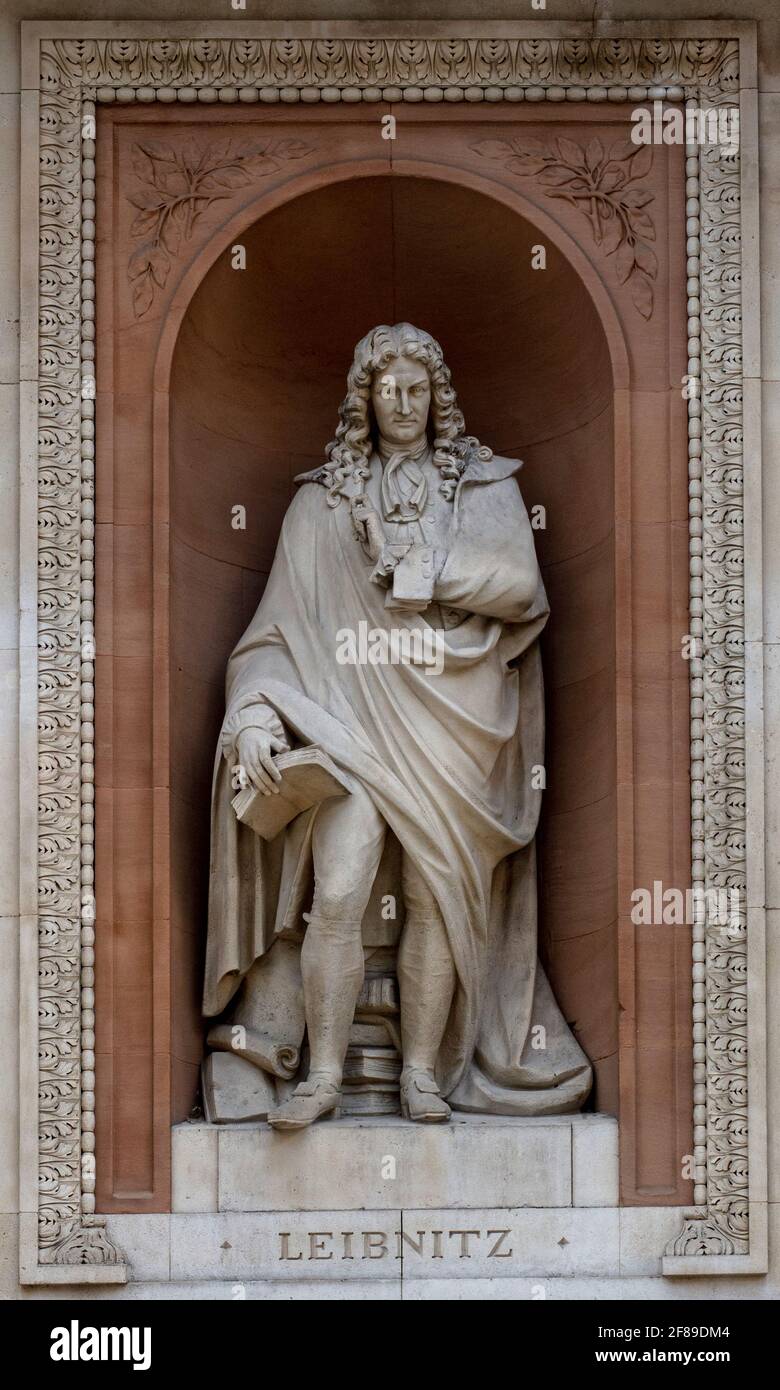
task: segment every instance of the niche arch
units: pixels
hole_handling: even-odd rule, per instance
[[[184,278],[181,295],[209,261],[181,314],[173,350],[161,342],[157,377],[169,370],[168,384],[170,456],[171,711],[189,710],[190,718],[171,718],[171,927],[192,962],[187,1000],[173,991],[174,1031],[187,1040],[193,1097],[197,1076],[197,1027],[192,1019],[200,973],[208,855],[208,800],[215,742],[222,713],[225,662],[261,595],[296,474],[317,464],[334,429],[353,345],[375,322],[411,319],[442,340],[470,432],[525,464],[520,482],[527,506],[539,509],[538,549],[553,612],[544,640],[548,732],[547,789],[540,835],[540,946],[563,1009],[596,1067],[595,1108],[618,1112],[617,884],[617,680],[615,653],[614,391],[626,372],[625,348],[609,303],[597,310],[592,290],[557,244],[526,215],[478,189],[415,170],[329,181],[219,234]],[[247,272],[232,270],[229,249],[238,240],[247,249]],[[236,505],[246,507],[246,530],[234,530],[229,520]],[[531,247],[546,245],[546,269],[533,270]]]

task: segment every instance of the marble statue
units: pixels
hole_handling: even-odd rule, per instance
[[[356,347],[336,435],[321,467],[299,476],[262,601],[227,666],[227,703],[214,776],[209,917],[204,999],[212,1056],[226,1053],[257,1069],[266,1100],[259,1110],[276,1129],[298,1129],[339,1110],[346,1092],[345,1062],[352,1038],[373,1040],[377,1017],[397,1043],[396,1101],[409,1121],[442,1122],[457,1110],[517,1116],[563,1113],[579,1109],[592,1086],[589,1063],[563,1019],[537,957],[535,848],[544,739],[542,674],[538,638],[549,614],[531,528],[516,479],[521,463],[498,456],[467,433],[441,347],[428,333],[405,323],[374,328]],[[278,792],[277,754],[308,744],[325,751],[348,784],[349,793],[318,802],[269,841],[237,820],[231,805],[237,772],[266,797]],[[366,996],[365,914],[388,837],[400,846],[397,888],[404,916],[393,951],[400,1012],[397,1028],[381,1005],[386,979]],[[383,1061],[380,1048],[356,1048],[368,1068]]]

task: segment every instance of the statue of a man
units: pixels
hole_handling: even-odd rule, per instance
[[[538,638],[548,615],[530,525],[515,477],[521,466],[467,436],[441,348],[429,334],[404,323],[377,327],[357,345],[336,433],[323,466],[298,478],[299,490],[287,513],[265,594],[227,669],[227,706],[214,780],[211,879],[204,1013],[222,1016],[238,991],[232,1019],[242,1021],[242,1055],[277,1077],[294,1076],[305,1031],[310,1049],[309,1077],[267,1117],[279,1129],[296,1129],[338,1109],[345,1053],[365,970],[361,928],[389,826],[401,844],[405,921],[397,955],[402,1052],[401,1108],[411,1121],[444,1121],[451,1108],[515,1115],[561,1113],[580,1108],[591,1086],[590,1065],[563,1019],[537,959],[534,839],[540,806],[539,775],[543,758],[543,694]],[[267,843],[237,821],[231,807],[231,768],[240,765],[255,788],[272,797],[280,776],[273,757],[295,744],[323,748],[347,779],[350,794],[320,802]],[[361,626],[391,636],[402,627],[429,640],[407,648],[407,660],[343,663],[338,644]],[[230,1048],[229,1029],[216,1027],[211,1044]],[[437,662],[418,660],[435,637]]]

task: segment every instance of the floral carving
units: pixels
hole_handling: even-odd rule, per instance
[[[433,86],[442,83],[463,89],[474,85],[534,87],[656,84],[687,84],[731,91],[738,90],[738,41],[732,38],[643,40],[629,39],[523,39],[321,38],[278,39],[142,40],[72,39],[44,40],[41,46],[41,85],[52,90],[85,82],[114,86],[171,87],[205,86],[223,88],[237,84],[299,87],[312,86],[358,89],[376,84]]]
[[[690,632],[702,640],[702,658],[691,662],[691,693],[693,697],[691,783],[695,813],[692,858],[701,882],[739,892],[740,920],[727,929],[709,920],[693,930],[702,966],[694,977],[694,999],[703,1017],[694,1020],[694,1044],[706,1054],[706,1079],[694,1079],[694,1102],[706,1109],[706,1139],[697,1145],[697,1186],[706,1192],[706,1205],[686,1217],[681,1231],[666,1251],[669,1256],[752,1254],[754,1212],[750,1211],[748,1175],[748,924],[747,917],[744,600],[742,333],[739,151],[704,145],[699,155],[702,328],[701,333],[702,383],[700,417],[694,416],[694,462],[700,451],[701,501],[691,517],[702,517],[692,534],[692,552],[702,556],[693,575],[702,575],[692,592]]]
[[[152,305],[156,289],[164,287],[174,258],[183,242],[189,240],[199,219],[214,202],[232,197],[237,189],[249,186],[254,179],[275,173],[285,161],[302,157],[310,148],[302,142],[290,139],[256,141],[250,144],[227,139],[205,146],[191,140],[180,146],[156,140],[148,140],[133,147],[133,169],[143,187],[128,196],[137,213],[131,227],[131,234],[141,241],[129,260],[128,273],[132,286],[135,315],[140,318]]]
[[[49,1235],[51,1240],[42,1245],[40,1258],[43,1265],[56,1264],[79,1265],[116,1265],[122,1263],[122,1256],[105,1231],[106,1217],[88,1216],[80,1220],[66,1221],[54,1225]]]
[[[619,140],[606,149],[600,138],[596,135],[584,147],[565,137],[555,137],[552,152],[538,142],[520,137],[508,141],[491,139],[477,142],[471,147],[483,157],[500,161],[511,172],[524,177],[536,176],[547,196],[564,200],[574,206],[588,218],[595,243],[608,256],[615,255],[615,266],[618,282],[628,284],[633,304],[643,317],[649,320],[653,311],[653,285],[658,269],[657,258],[649,242],[655,240],[655,228],[647,208],[655,196],[638,183],[652,168],[652,151],[648,145],[637,145],[628,140]]]

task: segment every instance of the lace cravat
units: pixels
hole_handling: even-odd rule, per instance
[[[380,456],[384,460],[381,484],[381,496],[383,513],[386,520],[401,523],[417,522],[424,511],[427,499],[428,485],[420,463],[428,451],[428,441],[424,441],[414,453],[403,450],[395,451],[386,458],[380,448]],[[402,477],[409,486],[408,496],[402,493],[400,483]]]

